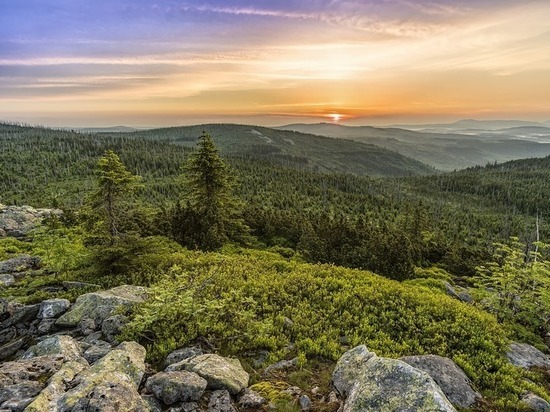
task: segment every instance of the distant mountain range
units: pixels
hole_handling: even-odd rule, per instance
[[[293,124],[280,127],[280,129],[353,140],[383,147],[420,161],[443,171],[450,171],[474,166],[525,158],[542,157],[550,155],[550,124],[515,121],[485,121],[465,120],[449,125],[416,125],[422,130],[410,130],[399,128],[380,128],[368,126],[347,126],[327,123],[313,124]],[[449,127],[455,127],[455,131],[448,131]],[[496,130],[491,127],[502,127]]]
[[[429,130],[449,132],[453,131],[478,130],[496,130],[516,127],[543,126],[550,127],[550,121],[544,122],[543,123],[539,122],[515,120],[483,120],[465,119],[453,123],[445,124],[430,124],[412,125],[400,124],[391,126],[389,127],[402,129],[427,131]]]

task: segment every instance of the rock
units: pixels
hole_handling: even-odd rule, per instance
[[[94,405],[100,405],[102,409],[108,411],[112,410],[131,411],[145,410],[146,406],[137,391],[145,370],[145,349],[140,345],[134,342],[123,342],[104,357],[99,360],[89,368],[84,370],[76,376],[71,383],[72,388],[61,396],[57,403],[61,410],[97,410]],[[81,399],[90,399],[87,404],[76,404]],[[72,409],[77,407],[82,409]]]
[[[213,390],[222,389],[227,389],[232,395],[238,393],[243,389],[248,386],[249,376],[247,372],[243,369],[238,359],[225,358],[214,354],[206,354],[193,357],[171,365],[166,368],[166,371],[188,370],[194,372],[208,381],[208,388]]]
[[[39,257],[35,257],[25,254],[0,262],[0,274],[12,274],[16,273],[25,272],[31,270],[39,269],[41,264]]]
[[[338,361],[333,376],[333,384],[340,394],[346,398],[342,412],[376,411],[381,412],[405,411],[426,412],[457,412],[434,381],[428,374],[400,360],[380,358],[362,345],[349,351]]]
[[[458,292],[458,296],[461,301],[467,303],[471,303],[473,302],[473,298],[470,293],[465,290]]]
[[[534,394],[529,392],[522,397],[521,401],[528,405],[531,410],[535,412],[550,412],[550,403],[538,396]]]
[[[101,328],[104,337],[109,343],[113,344],[117,344],[116,338],[122,331],[123,327],[130,321],[125,315],[118,315],[110,316],[103,321]]]
[[[231,402],[231,398],[230,393],[226,390],[216,390],[212,392],[209,400],[207,412],[212,412],[238,412],[237,411]]]
[[[70,301],[66,299],[50,299],[41,302],[39,310],[38,317],[40,319],[57,318],[68,310],[70,306]]]
[[[56,319],[54,318],[50,318],[46,319],[42,319],[38,325],[37,327],[37,331],[39,335],[45,335],[51,332],[55,329],[55,323]]]
[[[39,310],[40,304],[28,305],[24,305],[14,304],[9,307],[11,316],[2,322],[2,327],[8,327],[13,325],[24,324],[29,323],[36,319]]]
[[[59,356],[43,356],[29,360],[22,360],[11,362],[6,362],[0,366],[0,409],[7,409],[13,411],[21,411],[27,407],[40,392],[50,377],[56,373],[61,367],[63,362],[63,358]]]
[[[302,411],[309,411],[312,407],[313,405],[310,399],[307,395],[304,394],[299,397],[299,403]]]
[[[148,408],[148,412],[162,412],[163,408],[161,402],[153,395],[141,395],[142,400],[144,401]]]
[[[6,206],[0,204],[0,237],[23,237],[31,230],[40,225],[43,219],[52,215],[58,216],[62,216],[62,211],[57,209],[36,209],[29,206]]]
[[[144,302],[147,296],[147,289],[139,286],[125,285],[108,290],[84,294],[78,297],[72,308],[57,319],[56,325],[63,327],[72,327],[76,326],[84,319],[93,319],[100,324],[117,310],[123,308],[128,308],[135,304]]]
[[[412,366],[425,372],[436,382],[451,403],[455,406],[461,408],[468,408],[472,406],[482,398],[480,394],[472,389],[470,381],[464,372],[450,359],[434,355],[424,355],[422,356],[412,356],[401,358],[401,360]]]
[[[187,403],[183,403],[178,407],[173,407],[169,409],[168,408],[168,412],[204,412],[204,410],[200,408],[198,404],[194,402],[185,402]]]
[[[4,386],[0,387],[0,407],[13,411],[23,411],[42,390],[42,385],[37,382],[27,381],[16,384]]]
[[[82,357],[79,345],[72,337],[65,335],[56,335],[47,338],[33,346],[32,346],[23,354],[22,359],[30,359],[38,356],[51,355],[62,355],[66,361],[76,361],[81,362],[87,365],[86,360]]]
[[[298,361],[298,358],[294,358],[290,360],[282,360],[274,364],[270,365],[264,370],[263,375],[267,375],[276,371],[278,371],[288,369],[296,366]]]
[[[0,286],[10,286],[14,284],[15,282],[15,277],[11,274],[0,274]]]
[[[515,366],[527,369],[531,367],[550,368],[550,357],[531,345],[523,343],[515,343],[510,344],[509,349],[506,355],[510,362]]]
[[[88,336],[92,334],[98,329],[98,325],[95,319],[89,318],[83,318],[79,323],[77,328],[81,335]],[[97,312],[96,315],[97,317]]]
[[[242,395],[239,398],[238,404],[240,408],[256,410],[261,408],[261,406],[267,403],[267,400],[260,395],[256,392],[250,389],[245,388]]]
[[[447,294],[452,297],[456,299],[460,299],[458,294],[453,286],[448,282],[444,282],[444,286]]]
[[[0,361],[4,361],[9,359],[15,355],[19,350],[27,344],[29,340],[29,336],[23,336],[12,341],[0,347]]]
[[[192,347],[187,347],[176,350],[172,352],[166,357],[164,365],[166,367],[172,364],[180,362],[185,359],[204,354],[204,351],[198,346],[190,346]]]
[[[76,361],[70,361],[63,363],[62,367],[48,380],[48,384],[24,411],[27,412],[33,412],[54,411],[58,411],[57,402],[63,395],[67,389],[67,385],[74,379],[76,375],[88,367],[86,364]]]
[[[207,381],[195,373],[186,371],[175,371],[171,372],[160,372],[148,378],[145,386],[148,391],[152,392],[155,396],[166,404],[171,405],[177,402],[198,401],[203,394],[207,386]]]
[[[357,379],[358,372],[363,370],[366,364],[371,358],[376,357],[376,354],[368,350],[365,345],[360,345],[344,353],[338,361],[332,376],[332,385],[340,395],[344,398],[348,397],[350,391]]]
[[[16,327],[13,326],[0,330],[0,347],[5,344],[10,342],[14,339],[15,339],[17,335],[17,332]]]
[[[95,344],[90,347],[85,351],[83,355],[86,360],[91,364],[95,363],[97,361],[102,358],[109,353],[112,349],[111,345],[104,341],[105,344]]]

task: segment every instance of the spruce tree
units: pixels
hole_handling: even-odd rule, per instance
[[[112,245],[119,235],[119,226],[122,210],[122,203],[125,197],[129,196],[135,192],[139,186],[139,177],[134,175],[128,171],[116,153],[108,149],[98,161],[95,172],[97,179],[97,188],[93,195],[93,207],[105,218],[110,241]]]
[[[209,134],[203,132],[198,143],[198,149],[191,154],[184,168],[186,184],[186,195],[185,202],[188,206],[188,215],[192,216],[191,222],[195,227],[183,227],[179,230],[189,233],[190,229],[196,233],[183,242],[186,246],[197,247],[204,250],[213,250],[218,248],[228,241],[242,241],[246,239],[249,230],[244,223],[241,214],[241,203],[233,194],[233,178]]]

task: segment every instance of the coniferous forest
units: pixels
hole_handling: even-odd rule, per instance
[[[153,298],[136,308],[120,335],[120,340],[135,340],[147,348],[148,361],[158,365],[172,350],[201,341],[225,354],[239,357],[255,381],[257,389],[281,409],[293,407],[277,390],[277,380],[263,380],[252,365],[253,352],[266,351],[269,363],[297,357],[298,368],[278,378],[300,387],[327,386],[334,363],[348,349],[363,343],[382,357],[434,354],[451,358],[464,372],[484,398],[471,411],[528,411],[520,399],[526,391],[550,401],[550,381],[547,371],[513,367],[505,358],[510,341],[525,342],[547,352],[550,333],[550,157],[519,160],[444,173],[394,152],[362,143],[253,126],[215,125],[114,133],[86,133],[5,123],[0,125],[0,204],[62,209],[64,214],[53,216],[25,239],[0,238],[0,261],[25,253],[41,257],[45,273],[0,288],[0,294],[26,304],[54,297],[74,300],[87,289],[67,290],[56,287],[67,281],[89,282],[105,288],[126,284],[148,286]]]

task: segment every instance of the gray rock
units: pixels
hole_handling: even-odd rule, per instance
[[[149,412],[161,412],[163,411],[163,407],[161,402],[153,395],[149,394],[148,394],[143,395],[142,393],[141,397],[147,406]]]
[[[467,303],[471,303],[473,302],[473,298],[470,293],[465,290],[459,292],[458,296],[461,301]]]
[[[265,369],[263,375],[267,375],[276,371],[279,371],[289,369],[296,366],[298,361],[298,358],[294,358],[290,360],[282,360],[274,364],[270,365]]]
[[[13,326],[0,330],[0,346],[10,342],[15,339],[17,335],[17,331],[15,327]]]
[[[39,226],[44,218],[52,215],[61,216],[63,211],[56,209],[36,209],[29,206],[7,206],[0,204],[0,237],[24,237],[31,230]]]
[[[116,310],[126,308],[130,308],[133,304],[143,303],[147,297],[147,289],[139,286],[125,285],[108,290],[89,293],[79,296],[72,308],[58,319],[56,325],[63,327],[72,327],[76,326],[84,319],[92,319],[100,325],[106,318],[113,315]]]
[[[7,343],[1,346],[0,347],[0,361],[4,361],[11,358],[27,343],[29,339],[26,335],[22,337],[18,338]]]
[[[28,305],[24,305],[14,304],[10,306],[11,316],[2,322],[2,327],[8,327],[14,325],[23,324],[27,324],[35,320],[38,314],[40,305],[38,304]]]
[[[207,412],[238,412],[232,404],[230,393],[226,390],[217,390],[212,392],[209,400]]]
[[[526,393],[522,398],[522,402],[528,405],[531,410],[535,412],[550,412],[550,403],[538,396],[532,393]]]
[[[183,360],[196,356],[204,354],[204,351],[198,346],[190,346],[192,347],[187,347],[176,350],[172,352],[166,357],[164,365],[166,367],[172,364],[180,362]]]
[[[119,314],[119,315],[110,316],[103,321],[101,328],[103,335],[106,340],[112,344],[116,344],[117,342],[116,337],[121,333],[123,328],[130,321],[127,317]]]
[[[261,408],[264,404],[268,403],[266,399],[256,392],[248,388],[245,388],[242,394],[239,398],[238,404],[240,408],[257,410]]]
[[[62,355],[66,361],[76,361],[81,362],[87,365],[86,360],[82,357],[80,348],[77,341],[71,337],[66,335],[55,335],[45,339],[33,346],[32,346],[23,354],[22,359],[29,359],[40,356],[49,355]]]
[[[510,362],[515,366],[527,369],[531,367],[550,368],[550,357],[531,345],[523,343],[517,343],[513,342],[510,346],[506,355]]]
[[[85,336],[88,336],[94,333],[101,325],[98,325],[98,324],[95,319],[91,318],[83,318],[79,323],[77,328],[80,333]],[[57,325],[57,320],[56,323]]]
[[[302,411],[309,411],[312,407],[313,405],[311,400],[307,395],[303,394],[304,395],[300,395],[299,399],[299,403]]]
[[[434,355],[424,355],[422,356],[412,356],[401,358],[401,360],[412,366],[425,372],[436,382],[451,403],[457,407],[462,408],[468,408],[472,406],[482,398],[480,394],[472,389],[470,381],[464,372],[450,359]]]
[[[174,371],[172,372],[160,372],[148,378],[145,385],[146,389],[154,394],[157,398],[161,400],[167,405],[171,405],[178,402],[197,401],[200,399],[207,387],[207,381],[195,373],[186,371]]]
[[[14,384],[0,387],[0,407],[15,410],[22,411],[40,392],[43,386],[39,382],[29,381],[25,381]]]
[[[95,363],[97,361],[107,355],[112,349],[111,345],[106,346],[102,345],[93,345],[85,351],[83,355],[86,360],[91,364]]]
[[[44,335],[48,334],[54,330],[55,328],[55,318],[49,318],[47,319],[42,319],[38,325],[37,327],[37,331],[39,335]]]
[[[457,412],[434,381],[427,373],[415,368],[400,360],[381,358],[377,356],[362,345],[349,351],[338,361],[333,376],[333,386],[346,398],[343,408],[343,412],[375,411],[380,412],[406,411],[425,412]]]
[[[243,369],[238,359],[225,358],[214,354],[206,354],[193,357],[171,365],[166,368],[166,371],[188,370],[194,372],[208,381],[208,388],[213,390],[222,389],[226,389],[232,394],[237,394],[243,389],[248,386],[249,376],[247,372]]]
[[[4,261],[0,262],[0,274],[13,274],[22,272],[26,272],[32,270],[39,269],[41,264],[40,258],[24,254]]]
[[[201,412],[203,411],[197,403],[193,402],[184,402],[178,407],[172,407],[168,409],[168,412]]]
[[[137,391],[145,370],[145,349],[140,345],[134,342],[123,342],[115,349],[88,368],[79,373],[71,382],[72,388],[66,392],[56,401],[61,411],[77,410],[75,408],[96,408],[96,405],[101,405],[102,410],[108,411],[112,410],[127,411],[135,411],[146,410],[146,406]],[[80,399],[89,399],[95,401],[85,404],[77,404]]]
[[[16,280],[15,281],[15,277],[11,274],[0,274],[0,286],[10,286],[14,284]]]
[[[38,319],[42,319],[57,318],[68,310],[70,306],[70,301],[66,299],[50,299],[41,302],[38,315]]]
[[[372,358],[377,356],[375,353],[369,351],[365,345],[360,345],[344,353],[338,362],[332,376],[332,385],[340,395],[345,398],[348,396],[351,389],[357,380],[358,372],[363,371],[366,367],[367,362]]]

